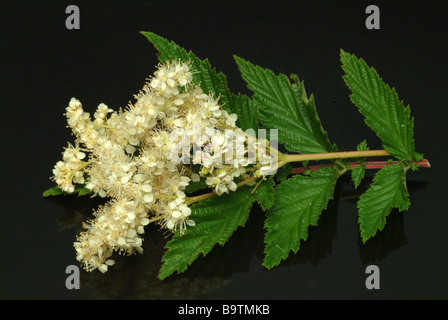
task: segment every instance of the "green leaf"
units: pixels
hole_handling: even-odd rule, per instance
[[[392,165],[385,166],[377,172],[372,183],[369,188],[360,198],[357,204],[358,212],[358,221],[361,233],[362,242],[365,242],[376,234],[377,230],[382,230],[386,223],[386,218],[393,208],[398,208],[400,212],[405,210],[410,206],[409,196],[406,185],[406,172],[410,168],[403,163],[399,162]]]
[[[46,197],[51,196],[60,195],[64,193],[64,191],[57,186],[50,188],[47,190],[43,192],[43,196]]]
[[[358,187],[365,175],[365,166],[364,164],[360,164],[358,165],[352,169],[351,174],[351,178],[354,184],[356,190]]]
[[[228,87],[226,76],[222,73],[215,70],[207,59],[202,60],[195,55],[192,51],[188,51],[175,43],[155,34],[151,32],[142,32],[160,53],[159,57],[159,61],[163,63],[168,61],[179,60],[192,63],[192,68],[197,71],[193,75],[193,82],[201,87],[205,94],[213,94],[215,100],[219,98],[219,102],[228,113],[234,113],[238,116],[237,125],[244,130],[249,128],[256,130],[258,127],[258,115],[252,101],[247,97],[240,94],[236,95],[231,93]]]
[[[236,229],[246,223],[252,205],[255,201],[259,202],[261,206],[266,208],[272,205],[274,189],[274,182],[270,179],[260,184],[253,194],[253,187],[248,186],[244,186],[234,192],[220,196],[215,196],[200,202],[192,206],[192,211],[191,218],[197,224],[193,227],[189,227],[182,236],[177,232],[166,246],[167,250],[163,257],[163,264],[159,273],[159,278],[164,279],[176,271],[179,273],[184,272],[199,256],[208,254],[216,244],[224,245]]]
[[[85,185],[76,185],[74,192],[75,193],[76,193],[80,196],[91,194],[92,192],[91,190],[85,187]]]
[[[365,118],[365,122],[378,136],[382,140],[383,148],[400,160],[407,160],[418,161],[422,160],[423,156],[415,151],[413,135],[414,123],[413,118],[410,118],[410,110],[409,106],[405,107],[402,101],[400,101],[398,95],[394,89],[385,84],[376,71],[367,65],[365,61],[341,50],[341,55],[342,67],[345,72],[344,78],[345,82],[352,92],[350,96],[351,100],[358,108],[361,113]]]
[[[256,193],[256,197],[254,198],[261,207],[263,211],[265,211],[269,209],[273,206],[275,198],[275,194],[274,189],[275,184],[273,180],[273,179],[272,175],[270,178],[261,183],[261,185],[257,187],[255,193]],[[261,188],[259,187],[262,186]]]
[[[357,166],[352,169],[351,176],[352,180],[354,183],[355,189],[358,188],[358,187],[365,175],[365,166],[364,161],[365,163],[365,158],[355,158],[354,160],[360,163],[361,164]],[[366,140],[363,140],[362,142],[358,144],[357,149],[357,151],[364,151],[369,150]]]
[[[307,239],[309,226],[317,224],[321,212],[326,208],[329,201],[333,196],[334,189],[338,176],[338,172],[331,167],[327,167],[311,172],[311,176],[305,176],[297,175],[285,181],[278,185],[275,190],[276,196],[275,202],[271,209],[267,212],[265,223],[266,232],[265,237],[265,257],[263,265],[269,269],[274,267],[289,256],[290,251],[297,253],[300,247],[300,241]]]
[[[210,188],[206,183],[206,181],[205,179],[201,179],[201,180],[194,182],[190,182],[188,186],[186,186],[185,191],[186,194],[190,194],[200,190]]]
[[[366,140],[363,140],[362,142],[357,145],[357,151],[365,151],[369,150],[369,146],[368,148]]]
[[[236,113],[238,117],[236,125],[244,131],[249,129],[253,129],[257,134],[258,124],[258,110],[254,101],[249,97],[245,95],[240,94],[236,95],[232,94],[231,97],[233,113]]]
[[[48,189],[49,190],[44,191],[43,195],[44,197],[62,195],[66,195],[70,194],[66,192],[61,189],[57,186],[53,187]],[[78,196],[82,196],[87,195],[92,193],[92,191],[86,188],[85,189],[85,185],[75,185],[75,188],[73,193],[71,194],[77,194]]]
[[[292,168],[291,164],[287,163],[280,168],[276,174],[275,177],[279,182],[285,181],[288,177],[288,176],[292,174]]]
[[[322,126],[316,111],[313,95],[309,99],[306,94],[303,82],[300,82],[297,76],[291,75],[295,83],[291,83],[289,78],[283,74],[276,75],[271,70],[256,66],[249,62],[235,55],[235,59],[243,78],[247,83],[248,88],[254,92],[253,99],[259,108],[259,118],[264,128],[269,129],[278,129],[278,139],[288,150],[305,154],[318,153],[323,153],[336,151],[336,146],[331,145],[327,135]]]

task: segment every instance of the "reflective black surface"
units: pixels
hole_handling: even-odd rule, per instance
[[[365,29],[365,4],[355,1],[295,1],[279,4],[275,1],[201,2],[186,4],[173,1],[77,1],[81,14],[81,30],[67,30],[65,8],[72,2],[60,1],[24,2],[2,1],[0,5],[1,63],[2,200],[3,208],[0,216],[2,255],[0,277],[0,298],[7,299],[442,299],[448,298],[447,253],[446,157],[447,86],[447,5],[445,1],[413,1],[375,2],[381,10],[381,30]],[[51,185],[51,170],[71,136],[63,117],[64,109],[71,97],[79,98],[92,114],[101,101],[116,109],[127,106],[157,64],[156,51],[138,31],[154,31],[209,60],[216,68],[226,74],[232,91],[249,94],[233,60],[233,53],[277,72],[297,73],[304,82],[308,92],[315,95],[318,113],[331,140],[342,150],[352,150],[365,138],[372,149],[380,148],[379,140],[364,124],[361,116],[348,99],[349,92],[343,82],[339,59],[340,48],[364,58],[400,96],[411,108],[415,121],[416,149],[428,158],[433,168],[408,173],[408,187],[411,193],[411,208],[404,213],[392,212],[383,231],[363,245],[360,240],[356,214],[356,200],[362,190],[354,190],[348,176],[338,182],[335,198],[320,218],[319,226],[311,228],[307,242],[301,244],[301,251],[270,271],[262,267],[263,251],[263,213],[255,207],[246,226],[238,230],[224,247],[216,247],[209,255],[196,261],[187,272],[160,281],[156,277],[167,238],[155,227],[149,228],[144,243],[145,254],[128,257],[116,256],[117,264],[106,274],[81,272],[81,290],[67,290],[65,268],[69,265],[78,265],[72,244],[83,223],[98,203],[96,199],[69,197],[42,199],[41,193]],[[381,289],[367,291],[365,269],[370,264],[376,264],[381,270]]]

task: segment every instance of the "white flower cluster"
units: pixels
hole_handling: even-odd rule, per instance
[[[70,193],[74,192],[75,188],[75,184],[84,184],[84,175],[82,170],[85,166],[82,160],[85,158],[86,154],[73,146],[69,145],[65,150],[63,154],[63,161],[58,161],[53,169],[54,179],[60,188],[64,191]]]
[[[58,162],[53,171],[55,181],[60,188],[69,193],[73,192],[76,184],[82,184],[96,195],[111,198],[110,202],[95,212],[95,219],[85,224],[86,230],[80,234],[74,245],[78,258],[88,271],[98,269],[104,273],[113,262],[110,258],[113,251],[131,253],[142,252],[142,237],[144,226],[153,221],[170,230],[178,230],[183,233],[187,225],[193,226],[194,222],[190,218],[191,210],[184,190],[191,182],[202,178],[218,195],[238,189],[234,178],[246,176],[247,165],[251,164],[244,152],[244,133],[234,125],[238,117],[223,110],[214,97],[205,93],[192,83],[193,75],[188,64],[174,61],[160,66],[135,98],[136,102],[126,109],[115,112],[104,104],[100,104],[95,112],[93,121],[77,99],[72,98],[66,110],[68,124],[76,137],[76,145],[67,147],[63,154],[63,161]],[[234,147],[227,137],[229,130],[240,133],[237,137],[241,143]],[[194,153],[186,155],[178,148],[186,143],[193,144]],[[192,171],[193,165],[199,165],[199,170]],[[182,161],[172,161],[180,156]]]

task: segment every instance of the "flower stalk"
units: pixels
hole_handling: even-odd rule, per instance
[[[213,196],[217,195],[217,193],[215,192],[209,192],[211,193],[202,194],[197,196],[189,197],[186,198],[186,204],[190,205],[197,202],[207,199]],[[251,177],[246,179],[236,184],[238,188],[242,186],[253,182],[257,179],[262,178],[260,177],[253,176]]]

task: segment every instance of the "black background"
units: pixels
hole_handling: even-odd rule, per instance
[[[2,142],[0,240],[1,248],[0,297],[6,299],[444,299],[448,297],[446,183],[447,172],[446,131],[447,111],[448,1],[289,1],[9,1],[1,0],[0,5],[1,124]],[[342,79],[339,57],[340,48],[367,60],[410,107],[415,120],[416,149],[431,162],[432,168],[408,173],[408,186],[411,193],[411,208],[404,213],[392,212],[385,229],[365,245],[361,245],[356,218],[356,194],[348,178],[340,179],[335,199],[319,221],[319,226],[311,228],[309,238],[298,253],[271,271],[263,269],[263,213],[255,208],[245,228],[240,228],[224,247],[217,247],[205,258],[200,259],[186,272],[161,281],[156,279],[165,240],[157,229],[150,228],[144,242],[145,255],[117,258],[117,264],[106,274],[81,272],[81,290],[67,290],[65,268],[69,265],[78,265],[72,244],[82,225],[98,202],[74,197],[43,199],[41,193],[54,184],[48,179],[67,141],[73,141],[62,114],[71,97],[79,98],[87,111],[93,113],[99,103],[104,102],[116,110],[127,105],[142,86],[157,64],[156,50],[138,31],[152,31],[194,51],[200,58],[208,58],[215,67],[226,74],[231,91],[250,94],[240,76],[232,55],[237,55],[276,72],[295,73],[304,81],[308,92],[315,95],[318,112],[331,141],[342,150],[354,150],[359,142],[366,138],[371,150],[382,147],[348,98],[349,92]],[[367,290],[365,269],[370,264],[378,265],[382,274],[380,290]],[[381,30],[367,30],[365,7],[374,3],[380,8]],[[80,30],[67,30],[65,7],[75,3],[80,9]]]

